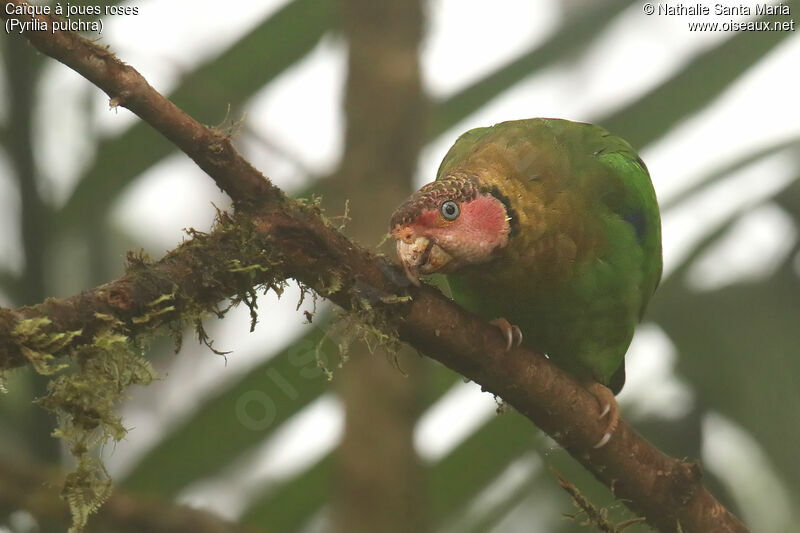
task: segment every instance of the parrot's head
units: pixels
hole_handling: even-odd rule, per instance
[[[415,193],[393,213],[390,223],[391,236],[396,239],[398,256],[409,279],[418,286],[418,275],[438,272],[453,273],[464,267],[489,261],[508,244],[510,230],[510,221],[504,201],[490,191],[482,191],[472,178],[461,176],[452,176],[427,184]]]

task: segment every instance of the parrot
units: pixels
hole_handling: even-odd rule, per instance
[[[615,396],[625,383],[624,357],[643,313],[660,280],[662,271],[661,226],[658,203],[648,169],[629,143],[596,125],[553,118],[533,118],[509,121],[469,130],[458,138],[440,164],[435,180],[411,195],[390,217],[390,235],[396,242],[397,255],[408,279],[418,286],[420,275],[443,274],[454,301],[500,328],[508,350],[521,344],[542,354],[578,380],[598,401],[599,420],[605,419],[605,430],[595,447],[606,445],[619,423],[619,408]]]

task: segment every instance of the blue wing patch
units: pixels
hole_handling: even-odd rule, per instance
[[[647,224],[646,216],[642,210],[635,210],[623,215],[623,219],[633,227],[636,235],[636,238],[639,243],[643,243],[646,234]]]

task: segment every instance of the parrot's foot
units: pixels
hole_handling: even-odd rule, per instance
[[[595,449],[601,448],[607,444],[617,427],[620,419],[619,406],[612,391],[607,387],[596,381],[593,381],[586,385],[587,390],[597,399],[601,412],[597,419],[602,419],[608,416],[608,422],[602,438],[594,445]]]
[[[514,346],[518,346],[522,343],[523,337],[521,330],[518,326],[510,324],[508,320],[504,318],[497,318],[489,322],[489,323],[499,328],[507,344],[505,351],[509,351]]]

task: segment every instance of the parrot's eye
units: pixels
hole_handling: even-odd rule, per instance
[[[448,220],[454,220],[458,217],[460,213],[460,209],[458,205],[453,201],[447,201],[442,204],[441,208],[441,212],[443,217]]]

